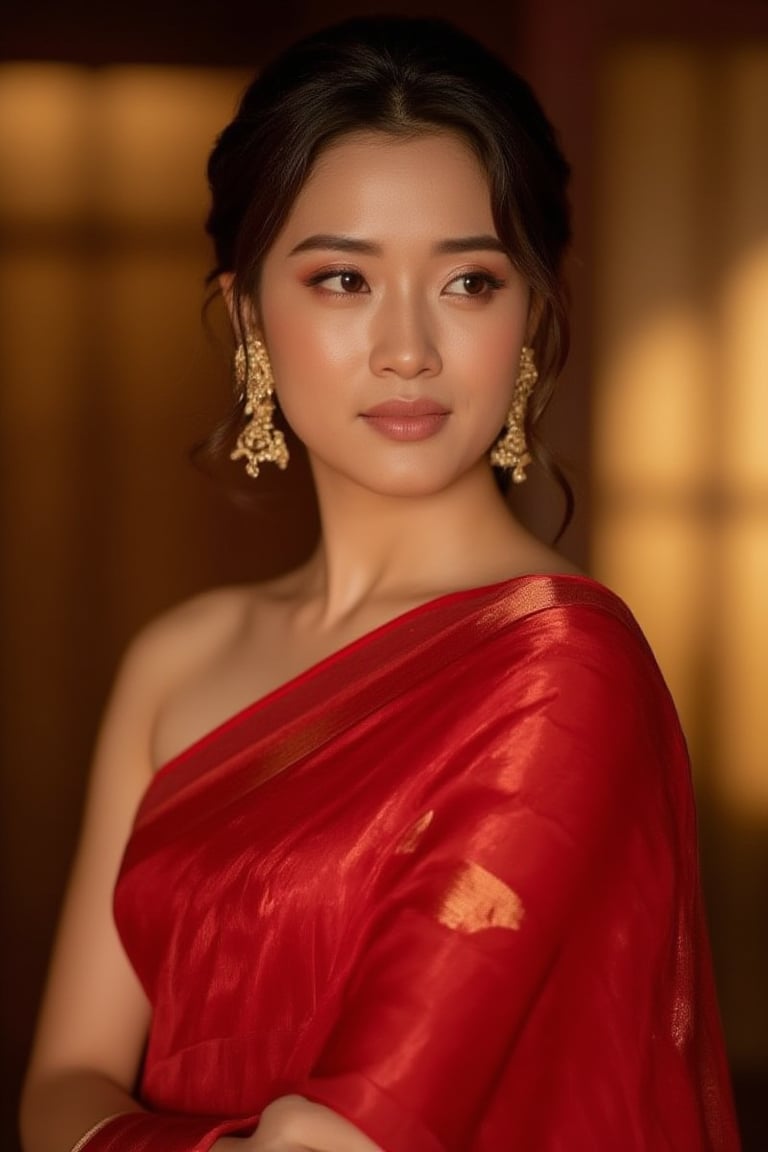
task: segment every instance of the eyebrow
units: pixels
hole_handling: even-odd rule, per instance
[[[358,253],[376,256],[382,255],[382,246],[376,243],[351,236],[321,233],[310,236],[294,247],[288,255],[292,256],[306,251],[327,250]],[[495,251],[507,255],[507,249],[496,236],[483,234],[463,237],[449,238],[437,242],[433,247],[434,254],[457,254],[478,251]]]

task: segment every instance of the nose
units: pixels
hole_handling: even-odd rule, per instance
[[[370,359],[371,370],[376,375],[390,375],[405,379],[413,379],[421,375],[433,376],[440,372],[442,364],[427,310],[418,300],[403,295],[381,304],[373,323]]]

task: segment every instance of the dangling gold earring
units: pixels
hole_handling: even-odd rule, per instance
[[[525,418],[528,399],[538,379],[533,350],[528,346],[523,346],[521,350],[519,370],[514,389],[512,404],[507,419],[504,433],[492,448],[490,458],[492,465],[512,469],[512,481],[518,485],[526,480],[525,468],[533,461],[527,447],[525,432]]]
[[[236,382],[245,399],[245,414],[249,419],[240,433],[230,459],[235,460],[244,456],[246,461],[245,468],[248,475],[256,479],[259,474],[259,465],[265,462],[275,463],[282,471],[286,468],[289,456],[283,432],[275,428],[272,422],[275,406],[273,398],[274,390],[274,380],[266,347],[260,339],[250,335],[237,348],[234,362]]]

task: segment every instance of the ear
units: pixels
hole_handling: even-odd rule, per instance
[[[231,322],[235,327],[235,321],[233,297],[234,281],[234,273],[230,272],[224,272],[217,277],[220,291],[228,312]]]
[[[237,340],[241,340],[241,335],[244,325],[249,332],[258,333],[259,325],[253,309],[250,303],[243,300],[236,302],[234,289],[235,283],[235,274],[231,272],[223,272],[218,277],[218,284]]]
[[[544,305],[540,296],[536,292],[531,291],[526,330],[526,344],[531,344],[537,333],[544,311]]]

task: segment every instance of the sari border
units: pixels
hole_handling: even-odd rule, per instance
[[[579,605],[597,608],[621,620],[648,648],[644,636],[626,604],[612,591],[591,578],[567,573],[516,577],[489,585],[448,593],[411,608],[337,650],[271,692],[250,703],[198,739],[156,771],[136,815],[136,828],[150,822],[183,792],[193,796],[197,783],[229,770],[245,756],[252,761],[262,757],[259,770],[250,774],[250,788],[259,787],[401,694],[424,675],[412,658],[429,651],[445,665],[464,655],[453,642],[456,631],[472,623],[477,641],[547,609]],[[398,639],[395,661],[382,676],[379,662],[392,659],[391,642]],[[217,751],[215,764],[199,765],[211,748]],[[449,610],[468,601],[472,610],[456,615]],[[328,689],[319,700],[317,680]],[[281,732],[279,745],[274,747],[274,735]],[[348,707],[354,698],[359,706],[354,711]],[[356,657],[355,666],[350,670],[346,663]]]
[[[447,592],[409,608],[332,652],[270,691],[240,708],[205,732],[157,767],[152,776],[153,781],[159,779],[205,749],[207,745],[250,719],[253,714],[279,701],[282,697],[302,689],[305,682],[310,681],[343,660],[420,617],[442,607],[475,598],[493,597],[508,589],[515,591],[515,585],[535,584],[541,595],[532,597],[542,602],[525,607],[516,619],[552,607],[581,604],[605,608],[642,635],[629,608],[617,594],[592,577],[572,573],[549,573],[537,575],[515,576],[490,584]],[[555,595],[555,584],[565,583],[565,596]]]
[[[249,718],[252,713],[268,706],[284,695],[302,686],[305,680],[311,679],[345,657],[354,655],[356,651],[402,625],[407,625],[410,621],[434,608],[485,594],[491,594],[521,581],[546,579],[550,577],[530,576],[519,576],[486,585],[452,591],[429,599],[385,621],[333,651],[265,694],[249,702],[186,746],[173,756],[158,766],[153,775],[153,780],[172,770],[178,763],[193,755],[210,741]],[[563,574],[562,578],[586,581],[597,584],[591,578]]]

